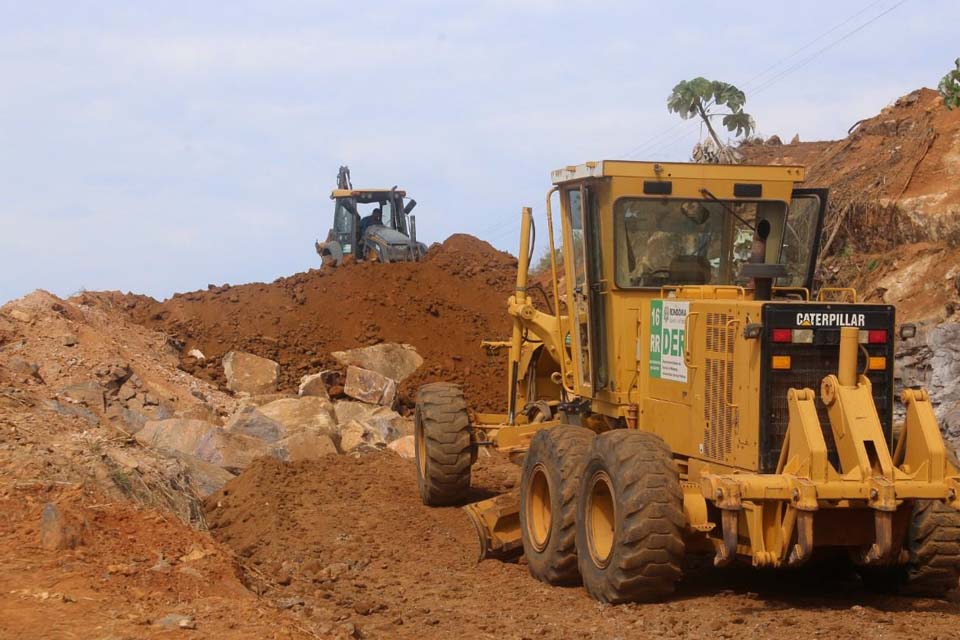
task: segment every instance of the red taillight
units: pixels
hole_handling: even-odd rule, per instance
[[[884,344],[888,341],[888,336],[886,330],[869,330],[868,335],[868,344]]]
[[[792,342],[792,329],[772,329],[772,341],[778,343],[788,343]]]

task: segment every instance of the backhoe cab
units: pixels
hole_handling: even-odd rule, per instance
[[[481,539],[481,557],[523,552],[533,576],[551,584],[582,582],[592,596],[606,602],[659,599],[669,594],[681,577],[684,553],[706,553],[719,565],[745,561],[759,567],[797,566],[819,553],[841,552],[871,586],[937,594],[956,587],[960,573],[960,479],[955,461],[941,437],[927,393],[917,388],[901,392],[905,423],[894,426],[894,369],[895,314],[893,306],[860,303],[853,289],[811,289],[827,195],[824,190],[798,188],[805,175],[802,167],[603,161],[555,170],[546,208],[552,265],[553,308],[536,307],[527,290],[532,214],[523,209],[517,286],[506,307],[514,325],[511,340],[485,343],[487,348],[508,350],[505,414],[469,414],[458,386],[441,382],[421,388],[416,414],[418,480],[425,504],[458,504],[466,500],[472,462],[481,448],[494,447],[524,459],[520,490],[466,507]],[[563,264],[555,259],[552,201],[560,203]]]
[[[351,184],[349,168],[343,165],[338,172],[337,189],[333,190],[330,197],[335,202],[333,227],[329,231],[325,242],[316,242],[315,247],[324,264],[340,265],[347,256],[352,256],[357,260],[373,260],[381,262],[407,262],[420,260],[426,252],[426,246],[416,240],[415,216],[410,214],[417,202],[406,197],[406,192],[395,187],[388,189],[355,189]]]

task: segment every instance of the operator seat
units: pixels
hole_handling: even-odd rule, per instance
[[[698,255],[681,255],[675,257],[671,262],[669,269],[670,273],[670,282],[673,284],[683,284],[698,285],[709,284],[712,280],[712,268],[706,257]]]

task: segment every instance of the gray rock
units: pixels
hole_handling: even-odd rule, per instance
[[[219,490],[230,480],[236,476],[225,469],[213,464],[204,461],[194,456],[183,454],[176,454],[180,461],[194,489],[201,498],[205,498]]]
[[[337,421],[333,406],[329,401],[317,396],[307,396],[300,398],[294,398],[277,400],[262,406],[258,410],[261,414],[282,425],[284,438],[304,430],[331,435],[335,433]]]
[[[315,460],[328,455],[336,455],[338,450],[331,437],[325,434],[318,434],[304,431],[293,435],[276,443],[276,456],[282,460],[292,462]]]
[[[277,390],[280,368],[277,362],[248,353],[239,351],[231,351],[224,356],[222,361],[228,389],[235,392],[243,392],[253,394],[262,394],[271,393]]]
[[[233,473],[238,473],[258,457],[274,454],[274,449],[267,443],[256,438],[232,433],[214,425],[200,420],[175,419],[149,421],[134,437],[143,444],[164,451],[178,452],[194,456],[203,461],[216,465]]]
[[[357,401],[341,400],[334,405],[336,411],[338,423],[345,424],[351,421],[356,421],[377,432],[383,440],[389,442],[399,437],[412,433],[412,421],[401,416],[395,411],[387,407]]]
[[[85,407],[77,405],[63,404],[55,400],[45,400],[42,405],[47,409],[63,416],[72,416],[81,418],[89,424],[94,426],[98,424],[100,420],[98,416]]]
[[[367,403],[384,405],[392,407],[396,399],[397,387],[396,381],[374,371],[354,366],[349,366],[347,372],[344,393],[348,396]]]
[[[62,397],[85,406],[96,411],[103,412],[105,408],[105,404],[104,389],[97,380],[90,380],[88,381],[71,385],[61,390],[59,394]]]
[[[10,371],[19,376],[26,378],[33,378],[37,380],[42,380],[38,364],[25,360],[19,357],[12,357],[8,362],[8,367]]]
[[[86,529],[86,520],[82,515],[53,503],[47,503],[44,507],[41,515],[40,536],[40,542],[42,547],[49,550],[73,549],[82,544],[84,533]]]
[[[196,629],[196,624],[191,617],[179,614],[172,613],[164,616],[153,621],[152,626],[159,627],[166,629]]]
[[[348,453],[364,448],[376,448],[384,446],[386,442],[378,432],[366,425],[355,420],[351,421],[340,427],[340,450],[344,453]]]
[[[322,373],[310,374],[302,377],[298,390],[299,396],[316,396],[328,400],[330,399],[325,380],[324,374]]]
[[[401,457],[405,459],[413,459],[415,456],[415,439],[413,435],[408,435],[399,438],[389,443],[387,448],[395,452]]]
[[[240,408],[228,421],[225,427],[227,431],[256,438],[268,442],[275,442],[287,436],[286,430],[283,424],[265,415],[254,406],[248,405]]]
[[[376,372],[385,377],[401,382],[414,373],[424,362],[423,358],[418,354],[413,346],[407,344],[387,343],[382,343],[372,346],[344,351],[332,352],[332,356],[345,366],[354,366]]]

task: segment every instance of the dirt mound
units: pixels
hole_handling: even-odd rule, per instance
[[[831,188],[831,206],[825,230],[825,250],[835,252],[845,247],[856,252],[884,251],[906,242],[932,241],[957,242],[960,238],[960,110],[947,111],[938,92],[929,89],[920,89],[902,97],[875,116],[856,123],[844,140],[780,145],[750,144],[743,147],[747,162],[757,164],[801,164],[807,167],[806,185]]]
[[[385,453],[360,458],[332,457],[313,463],[287,464],[264,459],[205,501],[214,537],[233,548],[241,557],[254,587],[270,601],[293,603],[305,626],[324,637],[347,631],[364,638],[475,638],[748,637],[756,638],[811,637],[828,633],[834,637],[919,633],[918,637],[941,637],[955,631],[954,603],[875,596],[864,592],[851,572],[818,570],[807,576],[798,571],[774,574],[748,569],[742,573],[691,568],[676,597],[665,603],[601,607],[580,588],[550,587],[531,578],[524,564],[490,560],[474,564],[474,533],[461,509],[431,509],[420,505],[413,464]],[[516,481],[517,469],[499,456],[481,458],[473,481],[479,496],[491,488],[501,491]]]
[[[142,510],[89,489],[23,481],[0,489],[0,557],[4,558],[0,579],[0,635],[4,638],[142,638],[169,637],[183,631],[166,629],[156,622],[171,614],[188,618],[200,637],[232,639],[249,638],[307,638],[293,613],[272,609],[243,586],[231,553],[204,534],[193,530],[168,515],[152,510]],[[84,524],[77,548],[53,550],[40,545],[41,516],[47,503],[54,503],[60,512]]]
[[[480,346],[480,340],[505,338],[511,326],[504,310],[516,274],[516,259],[471,236],[459,234],[431,248],[423,262],[400,264],[359,263],[334,269],[312,270],[266,284],[258,283],[235,286],[210,286],[207,291],[178,294],[161,303],[139,296],[126,296],[108,293],[84,295],[104,305],[125,311],[136,321],[174,337],[182,348],[182,366],[196,376],[222,384],[221,358],[227,351],[239,349],[275,360],[281,364],[281,386],[295,390],[301,376],[338,365],[329,353],[386,341],[412,344],[425,359],[425,365],[401,387],[401,400],[410,405],[416,388],[427,381],[442,380],[464,383],[471,406],[480,409],[503,408],[503,361],[489,358]],[[185,354],[196,347],[208,358],[201,364]]]

